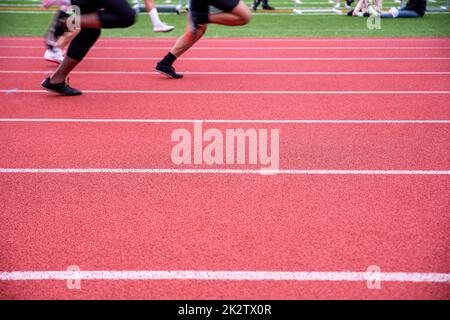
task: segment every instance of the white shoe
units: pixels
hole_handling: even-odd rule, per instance
[[[334,9],[340,9],[341,8],[340,4],[336,4],[334,7]]]
[[[48,61],[60,64],[63,61],[64,57],[63,52],[61,49],[57,48],[52,48],[54,49],[48,49],[46,50],[44,55],[44,59]]]
[[[399,10],[397,8],[393,7],[389,10],[389,13],[394,17],[392,18],[396,18],[399,14]]]
[[[176,28],[173,26],[168,26],[168,25],[164,23],[158,26],[154,26],[153,29],[154,32],[170,32],[174,30]]]

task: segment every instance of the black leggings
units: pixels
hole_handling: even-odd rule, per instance
[[[94,12],[98,13],[102,28],[125,28],[134,24],[135,20],[135,11],[131,8],[126,0],[72,0],[72,5],[76,5],[80,8],[81,14],[85,14]],[[67,51],[67,56],[77,61],[81,61],[95,43],[100,35],[101,29],[82,28],[75,38],[71,42]]]

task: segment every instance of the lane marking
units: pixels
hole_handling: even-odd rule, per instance
[[[450,120],[311,120],[281,119],[277,120],[255,119],[254,120],[240,119],[94,119],[58,118],[0,118],[0,122],[44,122],[57,123],[157,123],[155,124],[164,123],[221,123],[225,124],[230,123],[273,124],[450,124]]]
[[[211,47],[200,47],[193,47],[189,50],[259,50],[330,50],[449,50],[450,46],[413,47],[399,46],[392,47],[392,46],[371,47],[363,46],[350,46],[346,47],[334,46],[317,46],[313,47],[299,46],[278,46],[274,47],[266,46],[256,47],[258,46],[244,47],[219,47],[215,46]],[[92,50],[163,50],[167,50],[167,47],[159,47],[155,46],[151,47],[135,46],[124,47],[118,46],[94,46]],[[0,49],[42,49],[42,46],[38,46],[0,45]]]
[[[385,60],[394,60],[392,61],[401,60],[425,60],[427,61],[432,60],[450,60],[450,57],[322,57],[324,58],[316,57],[184,57],[180,60],[193,61],[348,61]],[[161,60],[161,57],[86,57],[85,60],[150,60]],[[42,56],[0,56],[0,59],[11,60],[44,60]]]
[[[450,43],[450,38],[446,37],[408,38],[330,38],[272,38],[206,38],[202,39],[202,43],[213,42],[269,42],[327,42],[325,43],[334,42],[384,42],[406,42],[410,43],[419,42],[428,42],[441,41]],[[139,38],[133,37],[123,37],[119,38],[113,37],[102,37],[98,42],[98,44],[114,42],[161,42],[159,41],[168,42],[172,42],[177,40],[177,37],[152,38],[144,37]],[[43,41],[40,37],[17,37],[5,36],[0,38],[0,41],[13,41],[34,40],[40,43]]]
[[[185,71],[180,71],[181,73],[197,75],[284,75],[356,75],[450,75],[450,71],[401,71],[373,72],[369,71],[365,72],[361,71],[353,72],[296,72],[253,72],[249,71],[237,72],[232,71],[228,72],[215,71],[207,72]],[[72,71],[71,74],[96,74],[141,75],[158,74],[157,72],[151,71]],[[0,70],[0,74],[51,74],[52,70]]]
[[[0,173],[11,174],[232,174],[241,175],[262,174],[273,175],[277,174],[290,175],[450,175],[450,170],[312,170],[290,169],[281,169],[277,170],[267,169],[199,169],[144,168],[142,169],[122,168],[0,168]]]
[[[196,91],[192,90],[83,90],[84,93],[103,94],[232,94],[237,95],[241,94],[249,95],[254,94],[263,95],[261,94],[268,95],[282,94],[289,95],[354,95],[361,94],[366,95],[389,94],[450,94],[450,91],[216,91],[200,90]],[[14,92],[17,93],[50,93],[45,90],[19,89]],[[0,93],[6,93],[10,91],[10,89],[0,89]]]
[[[0,272],[0,281],[55,280],[164,280],[178,280],[233,281],[349,281],[356,282],[373,280],[373,274],[362,272],[294,272],[281,271],[279,272],[273,271],[206,271],[182,270],[164,271],[137,270],[135,271],[24,271]],[[420,283],[424,282],[439,283],[450,283],[450,273],[421,273],[399,272],[381,272],[376,276],[380,281],[393,282],[411,282]]]

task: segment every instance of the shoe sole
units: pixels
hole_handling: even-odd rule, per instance
[[[155,71],[160,74],[163,75],[164,75],[168,78],[173,79],[181,79],[183,76],[176,78],[178,77],[174,77],[166,73],[155,68]]]
[[[61,96],[77,96],[82,95],[82,92],[78,93],[80,94],[75,94],[69,95],[61,93],[46,87],[41,84],[41,87],[47,91],[53,93],[55,93]]]
[[[172,31],[176,28],[174,27],[172,28],[171,28],[164,30],[153,30],[153,32],[158,33],[167,33]]]
[[[53,60],[45,58],[44,58],[46,61],[51,62],[56,64],[60,64],[62,63],[56,60]]]

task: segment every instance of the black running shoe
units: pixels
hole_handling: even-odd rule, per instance
[[[264,9],[262,10],[275,10],[275,8],[269,5],[261,7]]]
[[[176,73],[176,72],[173,66],[166,65],[159,63],[158,62],[155,68],[155,69],[158,73],[163,74],[170,78],[177,79],[179,79],[183,77],[183,75],[181,74]]]
[[[49,91],[51,91],[59,94],[63,96],[72,96],[81,95],[82,93],[80,90],[73,88],[69,86],[69,82],[67,81],[55,84],[50,83],[50,77],[47,77],[41,84],[42,87]]]

